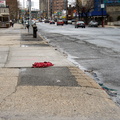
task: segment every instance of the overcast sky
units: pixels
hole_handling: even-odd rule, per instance
[[[30,0],[34,2],[34,3],[32,7],[33,8],[39,9],[39,0]],[[23,2],[25,6],[27,2],[27,0],[19,0],[22,6],[23,6]]]

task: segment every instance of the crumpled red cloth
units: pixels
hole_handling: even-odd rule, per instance
[[[50,62],[36,62],[31,66],[34,68],[42,68],[51,66],[55,65]]]

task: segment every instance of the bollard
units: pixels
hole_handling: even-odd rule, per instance
[[[37,27],[35,23],[33,25],[33,38],[37,38]]]

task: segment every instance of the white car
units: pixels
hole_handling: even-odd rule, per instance
[[[67,22],[68,24],[72,24],[72,20],[68,20]]]
[[[98,22],[94,21],[90,21],[88,25],[90,27],[98,27]]]

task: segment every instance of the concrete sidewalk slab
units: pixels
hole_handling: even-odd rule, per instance
[[[73,66],[73,64],[67,60],[65,56],[62,55],[62,54],[51,47],[43,47],[45,48],[41,47],[37,48],[31,47],[28,48],[24,47],[26,48],[22,47],[12,47],[12,49],[10,49],[10,51],[7,63],[6,63],[5,67],[32,67],[32,64],[36,62],[42,62],[47,61],[48,63],[48,61],[53,63],[55,67],[56,66]]]
[[[101,91],[97,89],[88,88],[80,87],[64,87],[36,86],[37,87],[29,86],[21,86],[17,87],[17,91],[6,98],[5,101],[2,102],[0,110],[0,115],[9,114],[9,117],[12,118],[14,117],[15,120],[20,119],[24,119],[25,115],[29,117],[31,114],[31,120],[36,116],[38,116],[38,118],[45,117],[49,117],[47,118],[52,119],[55,117],[59,118],[64,117],[62,118],[67,117],[72,120],[75,118],[78,120],[119,120],[119,108],[118,108],[113,104],[111,100],[103,96],[99,96],[104,94],[102,90]]]
[[[1,104],[3,100],[4,101],[6,97],[12,94],[15,90],[17,85],[19,73],[19,69],[14,69],[0,68],[0,102]]]

